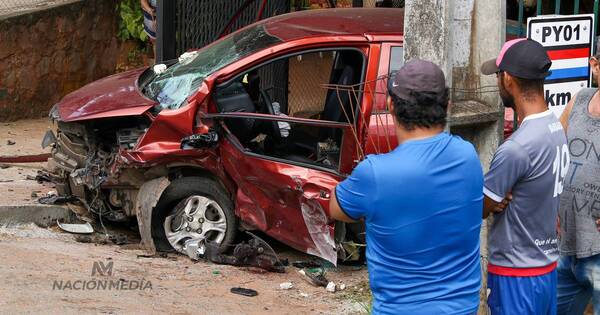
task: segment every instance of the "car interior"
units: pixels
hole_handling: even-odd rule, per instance
[[[353,49],[316,51],[284,57],[256,67],[217,87],[214,98],[217,109],[220,113],[258,113],[281,117],[297,117],[325,121],[353,124],[358,110],[359,91],[349,92],[323,87],[327,84],[350,86],[361,83],[364,69],[364,56],[360,51]],[[332,169],[338,168],[342,138],[344,130],[340,128],[308,125],[298,122],[241,118],[226,118],[224,122],[228,129],[239,141],[245,149],[257,154],[307,164],[316,165]]]

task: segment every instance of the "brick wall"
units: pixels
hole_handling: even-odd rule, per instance
[[[0,16],[0,121],[10,121],[23,118],[41,117],[47,115],[49,109],[66,94],[90,82],[115,72],[117,49],[117,23],[116,0],[75,0],[64,4],[20,15]]]

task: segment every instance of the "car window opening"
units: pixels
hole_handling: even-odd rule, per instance
[[[356,93],[341,91],[323,87],[333,85],[352,86],[362,82],[364,56],[358,50],[346,49],[346,50],[311,52],[280,59],[244,73],[217,89],[215,96],[217,110],[221,113],[256,113],[277,116],[346,123],[353,126],[359,103]],[[257,154],[334,169],[338,169],[344,129],[339,127],[306,125],[300,122],[290,122],[252,118],[226,118],[225,122],[228,128],[247,151]]]

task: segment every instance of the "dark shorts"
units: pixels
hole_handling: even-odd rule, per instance
[[[549,273],[538,276],[526,276],[522,277],[512,276],[502,276],[490,273],[488,276],[488,287],[490,290],[490,294],[488,298],[488,305],[493,315],[499,314],[542,315],[556,315],[557,293],[557,274],[556,269]]]

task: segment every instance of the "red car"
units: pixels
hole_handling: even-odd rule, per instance
[[[403,58],[403,9],[332,9],[305,11],[281,15],[252,24],[199,50],[186,53],[177,60],[153,67],[117,74],[92,83],[68,95],[52,108],[49,116],[57,122],[57,134],[47,134],[43,144],[53,146],[49,167],[62,194],[77,196],[85,209],[107,220],[126,221],[136,217],[143,244],[150,249],[184,251],[193,242],[201,249],[206,240],[217,242],[224,251],[233,242],[238,230],[259,230],[299,250],[334,262],[354,256],[352,242],[365,242],[361,224],[347,225],[330,218],[328,208],[331,189],[348,175],[365,154],[386,152],[397,145],[392,119],[386,108],[386,76],[401,66]]]

